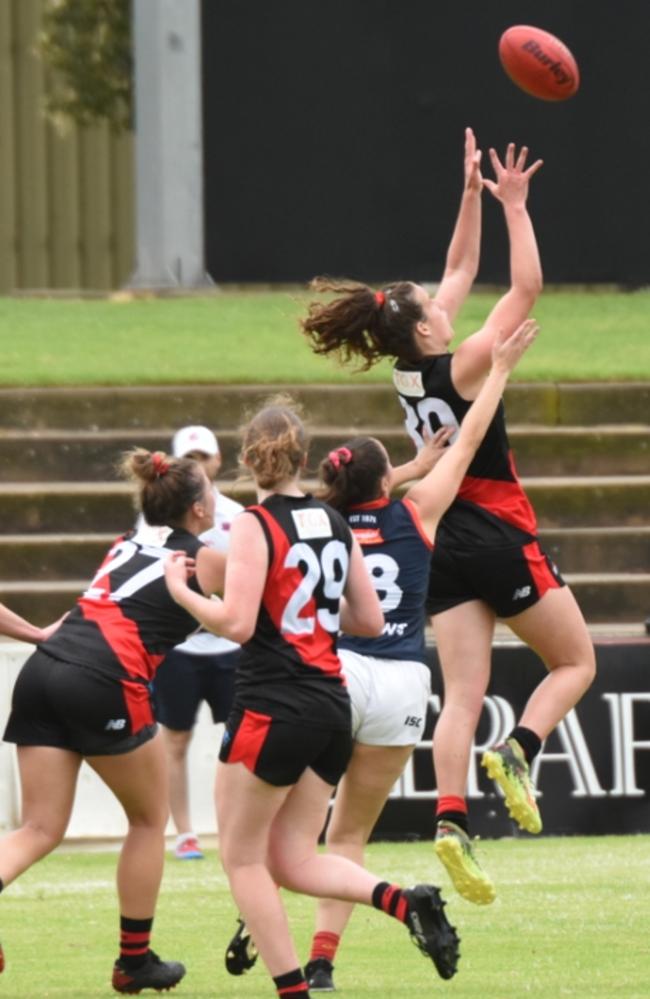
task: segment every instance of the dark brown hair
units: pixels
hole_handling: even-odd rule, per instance
[[[242,430],[242,444],[240,452],[240,463],[253,474],[258,484],[264,489],[272,489],[279,483],[294,476],[304,463],[309,445],[308,436],[295,403],[289,396],[281,395],[268,400],[267,404],[249,420]]]
[[[386,453],[377,440],[370,437],[357,437],[347,442],[323,460],[319,466],[319,476],[324,487],[319,492],[319,498],[342,512],[355,505],[371,501],[381,496],[381,481],[388,471],[388,463]],[[341,460],[339,455],[347,450],[350,456],[349,460]]]
[[[119,474],[137,484],[137,506],[142,512],[148,524],[155,526],[178,526],[194,503],[202,500],[205,487],[205,475],[199,463],[186,457],[172,458],[160,451],[152,453],[142,448],[136,448],[124,453],[118,467]]]
[[[367,285],[347,280],[338,281],[320,277],[313,280],[310,287],[319,293],[332,292],[335,297],[327,302],[314,301],[309,304],[307,316],[300,321],[301,328],[309,340],[312,348],[316,354],[336,354],[345,365],[355,358],[361,358],[360,370],[367,370],[381,358],[391,357],[414,364],[419,358],[414,335],[415,324],[423,318],[420,305],[414,300],[412,282],[402,281],[388,286],[378,295]]]

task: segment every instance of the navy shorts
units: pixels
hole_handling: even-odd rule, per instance
[[[39,649],[32,654],[20,671],[13,691],[12,708],[3,739],[21,746],[47,746],[70,750],[85,756],[114,755],[130,752],[153,737],[157,729],[154,719],[148,685],[134,681],[122,681],[76,665],[59,660]]]
[[[157,720],[167,728],[178,731],[188,731],[193,728],[200,705],[204,700],[208,703],[215,723],[225,721],[229,714],[233,702],[236,666],[240,655],[239,650],[215,655],[202,655],[192,654],[174,648],[168,654],[156,673],[153,687],[155,716]]]
[[[351,725],[346,729],[320,728],[311,724],[301,724],[276,719],[262,712],[246,709],[234,711],[228,719],[218,759],[225,763],[242,762],[253,773],[264,781],[275,786],[295,785],[306,769],[310,768],[328,784],[336,785],[344,774],[352,753]]]
[[[556,566],[540,548],[536,540],[525,545],[500,548],[479,548],[459,550],[437,545],[433,549],[426,607],[428,614],[435,615],[468,601],[481,600],[493,609],[497,617],[506,618],[519,614],[539,601],[549,589],[566,585]]]

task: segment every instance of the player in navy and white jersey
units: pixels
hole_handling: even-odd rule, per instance
[[[381,880],[343,857],[318,855],[317,847],[332,792],[347,766],[351,752],[350,707],[337,653],[337,635],[341,627],[355,635],[377,636],[385,621],[359,547],[342,515],[302,491],[299,480],[308,453],[304,429],[295,411],[278,401],[259,412],[246,427],[241,457],[257,483],[258,503],[242,513],[233,525],[222,605],[205,599],[189,589],[183,557],[171,556],[165,569],[171,594],[206,627],[243,644],[233,709],[228,719],[217,772],[216,795],[221,859],[246,928],[246,941],[252,936],[281,997],[308,996],[308,989],[287,924],[278,885],[296,892],[373,905],[405,923],[421,950],[430,956],[442,977],[451,977],[456,969],[458,940],[444,915],[438,889],[427,884],[404,890]],[[227,953],[227,969],[241,974],[253,961],[233,965],[232,946]],[[235,943],[242,944],[243,926]]]
[[[448,432],[439,431],[413,462],[393,470],[381,441],[359,436],[334,451],[321,463],[320,474],[325,486],[322,497],[344,513],[361,547],[386,618],[382,635],[375,639],[342,635],[338,645],[352,703],[354,747],[351,762],[339,786],[326,835],[328,849],[363,863],[364,849],[390,791],[423,734],[431,689],[424,642],[425,606],[432,548],[438,525],[454,497],[498,404],[509,374],[538,331],[535,323],[527,322],[507,340],[495,346],[493,367],[461,428],[454,448],[443,447]],[[325,899],[319,903],[314,937],[306,973],[314,988],[333,989],[333,963],[340,940],[352,910],[352,905]],[[490,902],[495,891],[475,861],[475,901]],[[400,500],[389,495],[396,485],[414,478],[419,479]]]
[[[23,666],[15,685],[11,712],[3,738],[17,745],[23,804],[22,826],[0,840],[0,889],[58,845],[69,822],[79,770],[84,759],[119,799],[130,826],[121,852],[117,881],[120,909],[120,955],[113,968],[113,988],[127,994],[145,988],[169,989],[183,977],[186,969],[178,962],[161,962],[148,946],[162,873],[168,805],[165,755],[152,712],[150,684],[166,652],[199,626],[193,617],[170,597],[164,579],[164,559],[180,548],[191,556],[196,570],[190,584],[195,593],[211,594],[223,584],[225,556],[206,548],[196,536],[213,523],[214,501],[211,486],[200,464],[186,459],[176,460],[137,449],[125,456],[121,471],[137,484],[138,498],[149,523],[173,528],[163,548],[141,545],[128,535],[117,539],[83,595],[55,633],[43,641]]]

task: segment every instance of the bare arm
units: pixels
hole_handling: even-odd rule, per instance
[[[445,269],[435,297],[436,302],[445,310],[452,322],[470,291],[477,273],[480,258],[481,218],[481,200],[483,181],[480,170],[481,151],[476,149],[476,141],[472,129],[468,127],[465,132],[464,177],[464,187],[459,211],[447,254]]]
[[[384,617],[377,594],[373,585],[358,542],[354,538],[350,559],[349,571],[344,594],[340,606],[340,628],[347,634],[368,637],[376,637],[381,634],[384,624]]]
[[[408,491],[407,496],[418,508],[423,525],[433,539],[438,522],[454,499],[470,464],[496,411],[510,373],[526,350],[534,340],[539,328],[533,319],[524,321],[514,333],[499,338],[493,346],[493,361],[489,374],[472,405],[463,419],[455,443],[449,447],[434,468],[419,482]]]
[[[424,445],[413,459],[393,468],[390,483],[390,491],[407,482],[420,479],[430,471],[445,452],[447,442],[455,431],[455,427],[446,427],[442,426],[432,436],[426,436],[426,430]]]
[[[240,644],[249,640],[255,629],[265,583],[268,563],[268,548],[261,526],[255,517],[241,514],[233,523],[230,547],[226,565],[223,601],[216,601],[195,592],[188,587],[187,580],[191,566],[183,552],[176,552],[165,561],[165,575],[168,588],[173,599],[187,610],[206,629]]]
[[[63,617],[43,628],[37,627],[9,609],[4,604],[0,604],[0,634],[19,640],[36,644],[44,641],[53,634],[62,622]]]
[[[212,549],[206,545],[199,549],[196,558],[196,572],[198,581],[203,593],[223,593],[224,589],[227,558],[226,553]]]
[[[465,399],[475,398],[492,361],[492,347],[499,333],[509,336],[521,324],[528,315],[542,289],[542,269],[533,225],[526,207],[530,179],[543,164],[539,159],[525,170],[528,149],[523,146],[516,158],[514,143],[507,147],[505,164],[501,163],[494,149],[490,149],[490,156],[497,181],[484,179],[483,184],[503,206],[510,246],[510,288],[490,312],[483,327],[460,344],[454,354],[452,362],[452,376],[455,387]]]

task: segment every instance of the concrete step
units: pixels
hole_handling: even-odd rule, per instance
[[[276,391],[288,391],[306,407],[306,415],[316,424],[369,425],[379,428],[400,426],[402,414],[395,392],[388,382],[376,385],[362,384],[351,380],[341,385],[290,385],[242,386],[232,385],[69,388],[0,388],[0,427],[36,430],[56,428],[79,430],[111,429],[115,427],[165,429],[169,435],[180,423],[204,423],[216,429],[238,425],[247,410],[252,410]],[[543,424],[554,426],[580,426],[605,423],[642,424],[647,422],[650,411],[650,383],[584,383],[512,383],[506,390],[506,406],[510,423]]]
[[[131,487],[127,483],[105,482],[51,483],[0,483],[1,534],[122,532],[131,525],[134,517]],[[648,524],[650,505],[650,475],[640,476],[584,476],[557,478],[544,477],[524,478],[523,483],[537,512],[540,528],[630,526],[643,526]],[[222,491],[245,503],[253,501],[253,491],[249,481],[223,482]],[[317,488],[315,482],[306,480],[305,490]]]
[[[0,534],[0,579],[23,579],[33,581],[80,579],[89,578],[116,537],[116,533]],[[543,548],[557,563],[562,573],[644,573],[650,566],[650,527],[626,527],[546,529],[540,532]]]
[[[136,446],[165,451],[170,450],[171,432],[165,429],[133,428],[104,430],[0,430],[0,463],[5,481],[28,482],[59,481],[109,481],[115,479],[115,465],[121,453]],[[547,427],[515,425],[508,430],[520,475],[643,475],[650,467],[650,425],[609,424],[590,427]],[[346,425],[336,427],[312,426],[311,467],[316,468],[321,459],[333,448],[357,434],[374,436],[378,427]],[[393,464],[400,464],[413,456],[412,444],[399,424],[394,427],[381,429],[380,436],[389,451]],[[235,474],[240,441],[237,430],[219,430],[224,474]]]
[[[614,574],[565,574],[566,581],[572,588],[586,618],[592,624],[614,622],[638,626],[650,613],[650,573],[618,573]],[[71,608],[75,600],[88,584],[87,577],[62,581],[39,581],[5,580],[0,583],[0,601],[5,602],[13,610],[38,624],[46,624]]]

